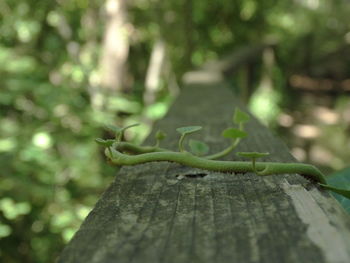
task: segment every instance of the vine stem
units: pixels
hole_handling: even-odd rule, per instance
[[[156,146],[140,146],[127,142],[123,142],[119,141],[114,145],[115,149],[122,152],[126,151],[135,154],[137,154],[155,152],[170,152],[171,150],[159,147],[159,141],[158,139],[155,145]],[[238,138],[233,141],[231,145],[225,149],[217,153],[201,157],[210,160],[218,159],[227,155],[233,151],[237,146],[240,142],[241,140],[242,139]],[[179,144],[178,145],[180,152],[185,152],[183,145],[184,140],[186,135],[182,135],[179,140]],[[243,130],[243,125],[240,124],[240,129]]]
[[[123,151],[129,152],[135,154],[147,153],[154,152],[163,152],[170,151],[170,150],[156,146],[140,146],[127,142],[117,142],[119,143],[115,143],[113,147],[118,151],[125,152]]]
[[[203,157],[209,160],[211,160],[218,159],[227,155],[235,149],[240,142],[241,140],[241,138],[236,138],[229,147],[225,149],[220,152],[210,155]],[[241,123],[239,123],[239,130],[244,131],[244,125],[241,121]]]
[[[108,153],[112,156],[113,156],[112,149],[111,147],[107,147]]]
[[[258,173],[257,169],[256,168],[256,159],[254,158],[252,158],[252,167],[254,172],[257,173]]]
[[[171,152],[171,150],[164,148],[159,147],[159,146],[158,142],[155,146],[140,146],[127,142],[117,142],[114,146],[115,149],[121,152],[127,152],[135,154],[149,153],[152,152]],[[231,146],[225,149],[220,152],[210,155],[202,157],[206,159],[211,160],[217,159],[226,155],[233,151],[234,149],[238,144],[240,140],[238,138]]]
[[[234,150],[239,143],[240,141],[240,139],[237,139],[231,144],[232,145],[227,148],[223,150],[222,151],[211,155],[206,156],[202,157],[209,160],[212,160],[220,158],[227,155],[228,154]]]
[[[278,174],[284,174],[297,173],[309,177],[322,184],[327,185],[325,177],[315,166],[301,163],[289,163],[267,162],[256,162],[254,168],[251,161],[247,162],[241,161],[224,161],[210,160],[197,157],[187,152],[152,152],[135,155],[130,155],[124,154],[114,149],[111,149],[112,156],[109,151],[104,152],[111,160],[112,163],[118,165],[135,165],[150,162],[164,161],[175,162],[181,164],[212,171],[227,172],[242,173],[258,171],[258,175],[263,176]]]
[[[180,152],[185,152],[183,145],[183,142],[185,138],[186,134],[182,134],[179,140],[178,147]]]
[[[159,148],[160,142],[161,141],[157,139],[155,144],[154,147],[155,148]]]

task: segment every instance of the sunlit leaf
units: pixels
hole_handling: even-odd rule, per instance
[[[166,113],[169,106],[167,103],[163,102],[157,102],[159,103],[155,103],[145,108],[145,115],[149,118],[154,120],[162,118]]]
[[[265,124],[272,123],[276,120],[281,111],[280,105],[281,101],[281,92],[276,89],[266,89],[261,86],[252,94],[252,97],[250,98],[248,106],[250,111],[260,120]]]
[[[12,220],[18,217],[18,216],[27,214],[31,211],[31,207],[29,203],[25,202],[16,203],[13,199],[9,198],[4,198],[0,200],[0,210],[7,219]]]
[[[189,141],[189,145],[192,153],[199,156],[203,155],[209,152],[209,146],[203,142],[196,140],[190,139]]]
[[[121,111],[126,113],[133,114],[140,114],[140,112],[142,109],[141,103],[122,96],[110,96],[112,97],[108,98],[107,105],[108,103],[108,110],[114,111],[117,112]]]
[[[177,130],[180,134],[184,135],[182,134],[189,134],[193,133],[202,129],[202,127],[200,126],[187,126],[185,127],[181,127],[176,129],[176,132]]]
[[[236,152],[237,156],[242,157],[254,159],[264,157],[269,155],[269,153],[265,152],[267,153],[253,152]]]
[[[248,114],[242,111],[238,108],[236,108],[234,114],[233,118],[233,122],[237,124],[241,123],[245,123],[245,122],[249,121],[250,117]]]
[[[74,235],[77,230],[76,228],[65,228],[62,233],[62,236],[66,243],[68,243]]]
[[[237,138],[243,138],[248,136],[249,135],[245,132],[241,130],[233,128],[227,128],[229,129],[225,129],[222,133],[222,136],[226,138],[236,139]]]
[[[3,224],[0,221],[0,238],[3,238],[10,235],[12,231],[11,227],[7,225]]]
[[[14,138],[8,138],[4,139],[0,139],[0,152],[9,152],[15,149],[17,144],[17,140]]]

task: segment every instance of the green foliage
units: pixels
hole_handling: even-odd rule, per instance
[[[198,131],[202,129],[202,127],[200,126],[187,126],[185,127],[181,127],[176,129],[176,131],[177,131],[182,135],[187,135]]]
[[[109,153],[105,155],[110,159],[110,163],[118,166],[143,164],[149,162],[165,161],[174,162],[185,165],[212,171],[229,172],[233,173],[240,172],[253,172],[260,176],[274,175],[279,174],[297,173],[301,175],[306,176],[314,180],[324,189],[330,190],[347,198],[350,198],[350,190],[342,188],[335,187],[328,184],[324,175],[321,171],[314,166],[308,164],[298,163],[264,162],[256,162],[257,158],[268,156],[270,153],[252,152],[239,152],[235,155],[251,159],[251,163],[236,161],[213,161],[228,154],[235,148],[235,143],[223,151],[207,156],[201,158],[196,156],[190,155],[183,149],[183,141],[186,134],[192,133],[201,128],[200,126],[188,126],[176,129],[182,134],[179,140],[179,152],[175,152],[168,150],[156,147],[139,146],[131,143],[117,143],[113,152],[108,141],[101,139],[95,140],[107,149]],[[209,147],[205,143],[195,140],[191,140],[189,144],[193,153],[197,155],[202,155],[209,151]],[[234,140],[238,142],[239,140]]]
[[[181,134],[178,145],[179,149],[181,152],[185,151],[183,144],[184,140],[186,136],[197,131],[201,130],[203,128],[200,126],[188,126],[184,127],[180,127],[175,130]]]
[[[0,261],[9,263],[20,262],[52,262],[79,227],[83,220],[94,205],[101,193],[113,179],[116,170],[104,165],[101,151],[97,145],[91,142],[94,138],[103,136],[100,127],[108,123],[125,124],[125,118],[119,117],[119,110],[114,103],[112,112],[107,104],[105,110],[92,108],[91,98],[97,73],[101,42],[97,41],[102,35],[102,22],[90,19],[97,15],[102,2],[95,1],[70,1],[66,2],[10,0],[2,3],[0,14],[0,105],[1,110],[0,127],[0,164],[1,168],[0,199]],[[142,109],[141,95],[132,94],[125,100],[130,102],[128,106],[137,110],[126,115],[136,121]],[[88,30],[89,24],[94,29]],[[137,103],[139,108],[133,107]],[[86,7],[80,7],[85,3]]]
[[[115,140],[110,139],[106,140],[99,138],[95,139],[95,141],[100,145],[106,147],[111,147],[115,141]]]
[[[332,186],[339,188],[344,188],[348,190],[350,190],[350,167],[348,167],[331,175],[327,177],[327,183]],[[350,213],[350,197],[347,198],[342,195],[339,193],[333,193],[332,191],[332,194],[339,202],[348,213]]]
[[[110,131],[116,135],[118,135],[122,130],[123,129],[114,125],[105,125],[105,129]]]
[[[227,128],[229,129],[225,129],[222,133],[222,136],[226,138],[234,139],[239,138],[244,138],[248,136],[248,134],[244,131],[238,129],[232,128]]]
[[[322,187],[328,190],[330,190],[335,193],[344,197],[348,199],[350,199],[350,189],[343,189],[336,187],[330,185],[320,184]],[[348,209],[347,206],[346,209]]]
[[[258,88],[252,96],[249,102],[249,108],[252,113],[260,119],[263,123],[268,124],[275,122],[277,118],[281,111],[279,105],[281,98],[281,96],[278,91],[274,90],[266,90],[262,88]]]
[[[209,151],[209,146],[205,143],[197,140],[191,139],[189,141],[189,145],[192,153],[196,155],[201,156],[207,154]]]
[[[244,123],[248,121],[249,121],[250,118],[248,114],[242,111],[238,108],[236,108],[234,114],[233,118],[233,122],[237,124]]]
[[[211,59],[216,59],[243,45],[260,43],[262,39],[275,38],[281,43],[276,50],[278,60],[270,74],[270,80],[276,85],[272,92],[257,93],[259,99],[253,100],[252,107],[260,115],[274,121],[283,94],[280,88],[289,80],[286,72],[309,72],[317,65],[317,72],[324,71],[325,64],[330,66],[329,58],[336,54],[344,57],[342,51],[349,38],[348,16],[349,4],[344,1],[273,1],[241,0],[234,3],[226,0],[185,2],[193,4],[191,8],[178,1],[130,1],[128,8],[130,21],[126,30],[130,37],[130,49],[127,69],[128,95],[116,94],[110,95],[99,109],[94,106],[92,96],[98,87],[98,72],[105,21],[103,9],[104,1],[72,0],[68,1],[26,0],[1,1],[0,16],[0,163],[1,169],[0,198],[0,261],[8,263],[19,262],[52,262],[77,229],[104,189],[113,178],[115,170],[104,164],[101,157],[102,153],[92,140],[104,136],[99,127],[109,123],[116,123],[119,127],[148,118],[146,122],[163,117],[171,101],[168,91],[173,91],[183,73]],[[145,106],[143,101],[145,76],[154,43],[160,38],[165,40],[168,60],[163,68],[171,68],[171,81],[167,82],[162,78],[153,104]],[[140,142],[151,128],[144,124],[128,132]],[[256,87],[263,67],[258,56],[255,66],[256,75],[251,81]],[[332,137],[340,142],[331,143],[337,152],[347,140],[339,140],[340,136],[330,136],[326,134],[327,140]],[[348,63],[344,66],[334,63],[339,72],[330,72],[338,77],[340,72],[348,75]],[[246,119],[243,114],[235,113],[239,115],[234,123],[243,123]],[[273,94],[273,107],[265,103],[271,100]]]
[[[166,137],[166,135],[163,131],[159,130],[158,130],[155,135],[155,138],[159,141],[161,141],[165,139]]]

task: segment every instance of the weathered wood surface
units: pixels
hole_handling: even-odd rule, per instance
[[[268,41],[264,43],[259,43],[251,45],[245,45],[240,47],[236,47],[233,52],[230,53],[218,60],[212,60],[207,62],[199,68],[195,70],[191,71],[185,73],[183,77],[183,82],[187,84],[198,83],[206,84],[210,83],[214,83],[226,81],[231,75],[235,74],[238,70],[253,64],[258,64],[258,62],[261,58],[262,53],[268,48],[272,48],[276,46],[278,42],[272,41]]]
[[[222,262],[264,262],[273,263],[296,262],[333,262],[346,263],[350,262],[350,218],[327,192],[318,190],[314,185],[298,175],[284,175],[261,177],[251,174],[227,174],[204,171],[165,162],[159,162],[121,168],[114,182],[102,196],[58,261],[63,263],[96,262],[184,263],[189,262],[207,263]],[[200,86],[185,89],[165,119],[155,125],[168,133],[164,146],[176,149],[178,135],[174,128],[187,125],[202,125],[204,129],[199,136],[211,145],[213,152],[222,149],[228,142],[220,136],[221,131],[231,124],[231,116],[234,108],[237,104],[229,90],[221,86],[211,87]],[[255,120],[246,125],[251,137],[242,141],[238,148],[239,151],[267,151],[272,154],[264,160],[289,162],[294,160],[283,143],[275,138],[270,132]],[[185,176],[199,173],[207,175],[203,177]],[[225,159],[239,159],[232,154]]]

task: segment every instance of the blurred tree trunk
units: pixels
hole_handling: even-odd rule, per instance
[[[110,91],[103,93],[108,93],[116,91],[121,91],[125,90],[125,77],[126,69],[125,65],[127,60],[129,48],[129,39],[127,11],[126,5],[127,5],[126,0],[107,0],[105,7],[107,17],[106,28],[104,36],[100,66],[101,72],[101,87]]]
[[[165,57],[166,53],[165,44],[162,39],[158,39],[154,45],[152,51],[149,64],[147,71],[145,83],[144,101],[146,105],[154,103],[156,98],[156,94],[159,89],[161,78],[162,72],[164,71]]]

